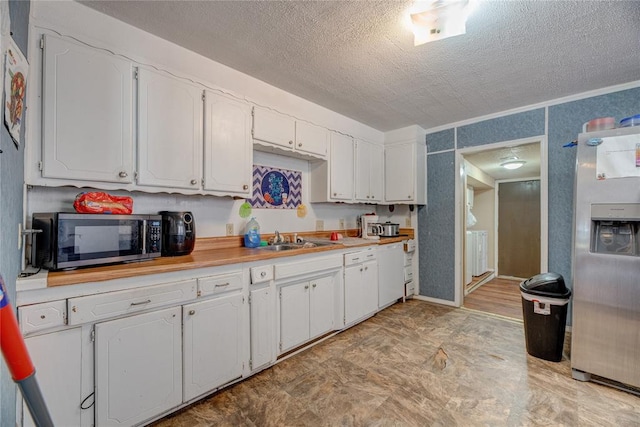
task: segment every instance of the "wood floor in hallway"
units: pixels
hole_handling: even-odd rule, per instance
[[[466,308],[499,315],[515,319],[522,320],[523,318],[521,298],[519,287],[520,280],[516,280],[500,278],[494,278],[464,297],[464,301],[463,306]]]
[[[239,383],[200,401],[175,415],[155,422],[155,427],[234,426],[535,426],[542,425],[565,426],[637,426],[640,412],[640,397],[593,383],[579,382],[571,378],[570,362],[565,357],[559,364],[527,356],[522,323],[473,311],[435,305],[423,301],[411,300],[406,303],[398,303],[366,321]]]

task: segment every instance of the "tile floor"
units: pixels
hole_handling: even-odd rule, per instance
[[[155,427],[184,426],[518,426],[640,426],[640,397],[604,386],[576,381],[571,378],[570,362],[565,358],[558,364],[527,356],[522,323],[463,309],[453,309],[411,299],[406,304],[396,304],[357,326],[284,361],[248,379],[155,423]]]

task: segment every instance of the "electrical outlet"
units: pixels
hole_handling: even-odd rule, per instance
[[[410,228],[411,228],[411,217],[407,217],[405,220],[405,227]]]
[[[234,225],[233,223],[230,223],[226,224],[226,235],[229,236],[233,236],[234,234]]]
[[[324,221],[322,220],[316,220],[316,231],[324,231]]]
[[[344,230],[345,228],[345,220],[341,218],[340,220],[339,218],[339,228],[340,230]]]

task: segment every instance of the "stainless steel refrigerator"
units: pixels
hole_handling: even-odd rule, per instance
[[[578,139],[575,196],[573,263],[573,308],[571,362],[573,378],[586,381],[593,379],[591,375],[640,388],[640,126],[580,134]]]

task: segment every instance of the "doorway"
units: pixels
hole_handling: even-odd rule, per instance
[[[493,299],[499,307],[502,292],[493,290],[509,283],[509,293],[515,294],[519,305],[518,277],[525,278],[546,270],[548,249],[547,226],[547,151],[546,138],[538,137],[462,149],[456,152],[456,164],[460,173],[456,175],[456,200],[458,205],[456,228],[456,262],[458,266],[456,294],[456,305],[463,306],[465,298],[473,299],[473,293],[487,285],[478,296],[482,296],[484,311],[493,311],[489,307]],[[467,231],[486,231],[487,272],[481,278],[473,277],[475,287],[468,292],[468,258]],[[517,159],[524,161],[524,166],[516,170],[505,169],[502,165]],[[476,217],[475,225],[470,225],[469,214]],[[526,223],[518,227],[517,219],[524,221],[526,213]],[[499,199],[500,192],[505,198],[501,206]],[[471,196],[473,208],[469,209],[468,202]]]
[[[497,270],[500,277],[509,277],[523,279],[540,273],[540,180],[529,180],[525,181],[498,182],[498,261]]]

